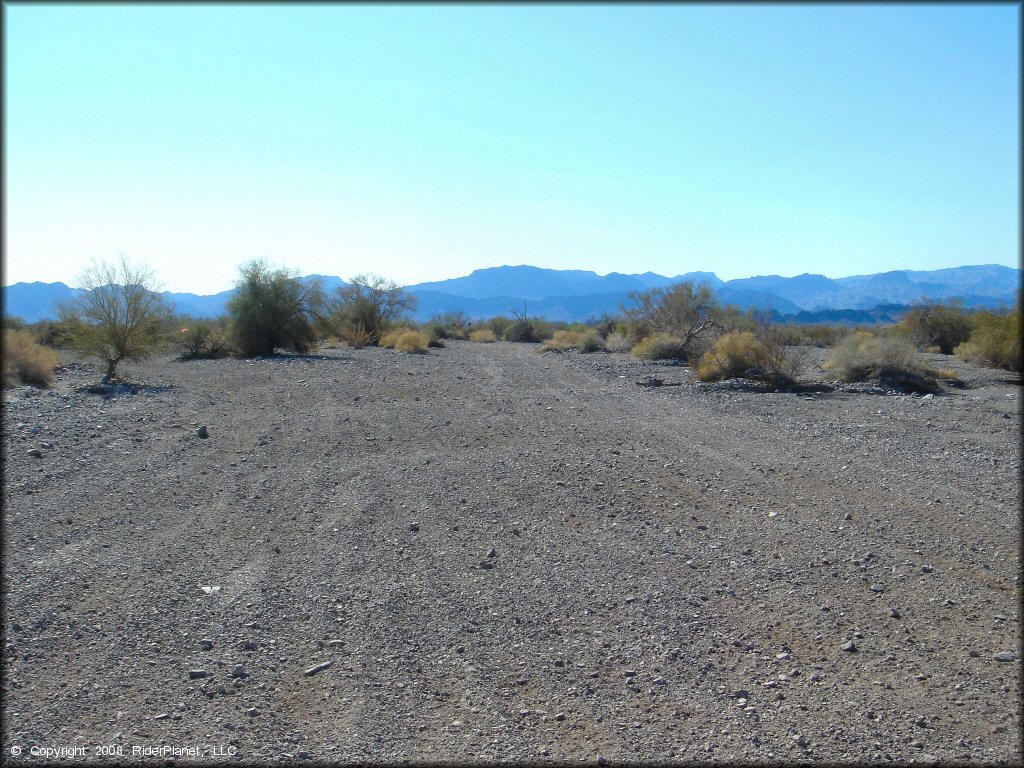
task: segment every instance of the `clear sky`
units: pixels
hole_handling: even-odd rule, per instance
[[[91,261],[126,254],[153,267],[168,290],[210,293],[230,288],[241,262],[260,256],[306,273],[348,276],[371,270],[405,284],[465,275],[476,268],[506,264],[674,275],[693,270],[712,270],[723,278],[810,272],[831,276],[988,263],[1019,265],[1019,5],[605,5],[471,6],[21,5],[5,4],[5,284],[35,280],[72,282]]]

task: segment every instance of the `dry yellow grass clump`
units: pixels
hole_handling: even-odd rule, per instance
[[[603,349],[603,343],[596,331],[590,330],[579,331],[563,330],[556,330],[552,338],[543,344],[539,351],[555,350],[563,352],[575,349],[584,352],[593,352]]]
[[[497,341],[497,338],[493,330],[486,328],[471,332],[468,337],[470,341],[481,343],[493,343]]]
[[[398,351],[409,353],[426,353],[430,340],[426,334],[411,328],[397,328],[386,333],[381,337],[380,346],[394,349]]]
[[[627,335],[619,331],[610,332],[605,340],[605,348],[610,352],[629,352],[633,345],[631,341]]]
[[[713,348],[704,354],[698,365],[698,376],[701,381],[718,381],[743,376],[747,371],[759,365],[765,354],[764,346],[751,331],[745,331],[725,334],[718,338]]]
[[[679,359],[685,360],[687,356],[687,350],[683,339],[666,334],[659,333],[644,339],[633,347],[631,353],[633,357],[644,360]]]
[[[3,355],[3,387],[12,387],[21,384],[29,384],[41,387],[51,387],[53,379],[53,373],[59,362],[57,351],[38,344],[28,332],[19,330],[6,330],[4,334]]]

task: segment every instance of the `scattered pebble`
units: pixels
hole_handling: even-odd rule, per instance
[[[312,676],[332,666],[334,662],[332,661],[326,661],[308,668],[304,671],[304,675],[308,676]]]

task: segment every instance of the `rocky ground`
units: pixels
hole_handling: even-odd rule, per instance
[[[61,370],[53,391],[8,390],[3,407],[3,755],[14,764],[42,761],[31,750],[85,748],[72,760],[204,763],[456,761],[610,762],[969,761],[1020,764],[1021,389],[1012,376],[933,356],[968,384],[928,398],[855,390],[773,395],[695,382],[690,369],[635,361],[623,354],[538,354],[534,345],[452,343],[423,357],[370,348],[253,360],[157,361],[123,367],[137,386],[104,395],[87,392],[102,372],[85,363]],[[196,750],[199,756],[135,754],[161,746]],[[680,386],[637,387],[649,374]]]

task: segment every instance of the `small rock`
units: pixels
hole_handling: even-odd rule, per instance
[[[327,641],[327,647],[338,647],[343,645],[344,641],[340,639],[335,639]]]
[[[333,661],[327,661],[313,666],[309,668],[304,671],[304,675],[308,676],[312,676],[324,670],[325,670],[333,665]]]
[[[1003,652],[996,653],[993,658],[998,661],[1003,662],[1011,662],[1016,661],[1017,657],[1016,653],[1009,651],[1001,651]]]
[[[157,715],[153,718],[156,720],[164,720],[169,718],[169,713],[162,713]]]
[[[202,439],[206,439],[209,435],[208,431],[208,427],[205,425],[201,425],[196,431],[197,436]]]
[[[602,755],[598,755],[597,759],[597,763],[599,766],[603,766],[607,765],[607,759]]]
[[[973,649],[969,651],[969,656],[972,658],[978,658],[981,654],[976,650]]]
[[[243,664],[236,664],[233,668],[231,674],[232,677],[243,678],[247,676],[247,673]]]
[[[32,457],[39,458],[43,458],[44,456],[43,452],[38,448],[34,448],[29,450],[28,450],[27,454]]]
[[[737,689],[733,691],[732,696],[733,698],[737,698],[750,699],[750,693],[745,689]]]
[[[420,522],[414,521],[409,523],[408,528],[409,532],[415,532],[419,531],[420,527]]]
[[[198,669],[194,670],[190,670],[188,673],[189,679],[199,679],[207,677],[208,674],[206,670]]]
[[[566,718],[564,712],[560,712],[555,715],[555,720],[560,722],[565,720]]]
[[[894,608],[894,607],[889,609],[889,616],[892,618],[897,619],[901,618],[901,614],[898,609]]]
[[[251,640],[243,640],[245,641],[240,641],[239,645],[243,650],[252,651],[257,649],[257,643]]]
[[[214,644],[212,639],[205,638],[200,640],[200,643],[202,650],[207,650],[207,651],[212,649]]]
[[[870,589],[871,591],[877,593],[881,593],[885,592],[885,588],[882,584],[871,584]]]
[[[246,715],[250,717],[255,717],[259,715],[260,711],[255,707],[251,707],[246,710]]]
[[[847,652],[855,652],[859,649],[853,641],[849,641],[840,646],[840,650]]]
[[[490,547],[492,548],[489,548],[486,554],[487,559],[488,558],[494,558],[498,555],[494,547]]]
[[[808,745],[805,737],[801,733],[794,738],[796,743],[799,747],[804,748]]]

